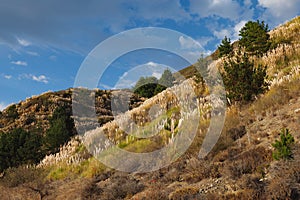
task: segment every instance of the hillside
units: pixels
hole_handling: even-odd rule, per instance
[[[179,71],[188,79],[147,100],[135,96],[130,99],[130,111],[114,118],[111,109],[111,91],[96,90],[96,113],[101,126],[86,133],[84,137],[80,136],[75,136],[56,153],[48,155],[35,165],[7,169],[0,177],[0,199],[175,199],[300,199],[300,89],[300,17],[296,17],[289,22],[278,27],[270,32],[270,39],[273,46],[263,57],[250,57],[257,65],[261,64],[267,66],[269,88],[264,94],[258,95],[254,101],[243,105],[235,104],[227,108],[224,127],[217,143],[209,154],[199,160],[198,153],[203,142],[212,116],[218,116],[219,113],[210,113],[215,104],[213,97],[207,95],[207,91],[199,86],[193,77],[196,71],[195,65]],[[73,88],[63,91],[46,93],[11,106],[2,112],[0,116],[0,132],[8,132],[18,127],[35,132],[43,135],[49,127],[49,118],[57,107],[64,105],[71,106]],[[141,154],[156,151],[167,145],[176,144],[182,149],[191,139],[191,144],[183,155],[172,155],[171,158],[159,157],[156,163],[152,162],[153,168],[169,159],[175,162],[165,167],[151,172],[146,172],[145,168],[149,163],[144,163],[130,167],[141,173],[121,172],[132,163],[129,158],[123,162],[122,157],[113,158],[109,157],[113,153],[99,146],[93,146],[93,141],[100,141],[100,133],[108,137],[112,142],[109,146],[117,146],[127,151]],[[280,133],[283,128],[288,128],[295,140],[292,150],[293,159],[274,160],[272,156],[274,149],[273,143],[280,138]],[[185,126],[180,127],[184,120],[192,117],[186,113],[192,113],[198,107],[200,111],[199,126],[195,127],[192,121]],[[196,132],[195,137],[187,137],[184,144],[177,144],[174,138],[182,132]],[[106,166],[97,160],[114,159],[118,165],[117,170]],[[195,98],[188,92],[186,84],[191,84],[194,90],[199,90]],[[148,128],[142,129],[129,128],[134,123]],[[138,136],[147,136],[154,130],[159,130],[157,135],[144,138]],[[222,59],[217,59],[214,63],[218,68],[222,67]],[[93,156],[104,151],[105,156],[97,159]],[[189,104],[189,100],[194,98],[197,106]],[[216,59],[216,54],[205,59]],[[128,136],[125,132],[129,132],[136,136]],[[132,121],[127,120],[132,117]]]
[[[43,134],[49,126],[48,120],[51,115],[55,109],[62,106],[66,106],[71,108],[72,100],[72,95],[73,89],[69,89],[56,92],[47,92],[38,96],[34,96],[18,103],[18,104],[11,105],[0,113],[0,132],[8,132],[15,128],[22,128],[28,130],[33,130],[38,127]],[[116,91],[95,90],[95,102],[96,112],[99,121],[101,125],[113,119],[113,115],[111,111],[111,101],[112,93],[118,93]],[[136,96],[132,96],[131,101],[130,108],[136,107],[144,100]]]

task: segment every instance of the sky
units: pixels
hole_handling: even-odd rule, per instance
[[[138,28],[155,27],[173,30],[183,34],[177,38],[182,47],[193,49],[194,44],[189,41],[186,36],[190,37],[201,46],[201,51],[195,50],[194,54],[201,55],[207,55],[214,51],[225,36],[230,37],[232,41],[237,40],[239,31],[248,20],[264,20],[271,29],[300,14],[300,0],[288,0],[284,1],[278,0],[153,0],[149,1],[135,0],[89,0],[85,1],[71,0],[60,1],[54,0],[37,1],[33,0],[0,0],[0,90],[0,111],[12,103],[17,103],[29,97],[49,91],[56,91],[73,87],[79,70],[85,60],[98,45],[123,32]],[[159,49],[144,48],[121,55],[106,67],[100,66],[97,67],[105,69],[97,85],[100,89],[129,88],[133,86],[137,78],[142,75],[147,76],[152,75],[159,78],[164,69],[168,68],[176,71],[189,65],[188,61],[173,53]],[[110,46],[107,50],[109,52],[121,47],[122,43]]]

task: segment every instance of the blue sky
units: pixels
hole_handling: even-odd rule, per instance
[[[0,90],[0,110],[12,103],[16,103],[27,98],[50,90],[55,91],[72,87],[78,70],[87,55],[100,43],[112,36],[126,30],[143,27],[162,27],[180,32],[191,37],[201,45],[204,54],[208,54],[214,50],[226,34],[233,41],[238,39],[238,31],[248,20],[264,20],[272,28],[300,14],[300,0],[289,0],[285,1],[277,0],[157,0],[146,1],[138,0],[117,0],[105,1],[97,0],[79,1],[69,0],[61,1],[57,0],[33,1],[1,0],[0,5]],[[146,66],[154,69],[152,75],[159,77],[160,69],[169,67],[176,70],[184,67],[189,64],[181,58],[170,53],[151,49],[146,49],[121,56],[111,64],[110,68],[106,70],[99,84],[99,88],[106,89],[117,87],[130,87],[135,82],[121,82],[129,73],[141,74],[137,71],[133,71],[132,66]],[[189,45],[186,41],[182,40],[182,44]]]

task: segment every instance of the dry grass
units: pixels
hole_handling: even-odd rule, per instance
[[[11,187],[16,187],[23,184],[29,184],[38,186],[43,184],[45,176],[46,176],[46,170],[42,169],[35,168],[34,166],[20,166],[16,168],[11,168],[7,169],[4,173],[4,178],[3,176],[0,180],[0,184],[3,184],[4,186]]]
[[[239,112],[240,112],[238,107],[233,106],[228,109],[226,113],[226,117],[223,129],[218,141],[215,145],[212,150],[209,154],[209,157],[212,158],[220,152],[226,149],[232,145],[234,141],[240,137],[244,134],[242,129],[240,125],[241,121],[239,114]]]
[[[299,148],[300,148],[299,144],[293,147],[294,160],[282,161],[274,162],[269,169],[269,173],[267,175],[268,180],[268,184],[266,190],[266,196],[270,199],[299,199],[300,197],[300,188],[299,184],[300,180],[300,171],[299,167],[300,163],[300,153]]]
[[[199,192],[199,188],[191,186],[187,186],[189,187],[185,187],[177,189],[168,196],[169,198],[167,199],[172,200],[177,200],[194,199],[198,199],[200,196]]]
[[[210,176],[210,170],[211,172],[210,163],[207,161],[197,159],[199,158],[191,157],[193,158],[189,159],[183,172],[180,178],[180,180],[190,183],[195,183],[200,181]]]
[[[293,67],[299,67],[300,63],[300,37],[299,33],[300,29],[300,17],[296,17],[296,18],[285,24],[275,29],[270,32],[270,38],[272,42],[274,49],[271,50],[265,55],[260,59],[256,59],[256,64],[261,64],[268,67],[268,74],[271,79],[276,78],[274,79],[279,79],[288,74],[293,74]]]
[[[264,168],[268,166],[271,161],[271,151],[266,149],[262,147],[256,147],[258,148],[251,149],[235,156],[233,158],[229,159],[225,162],[224,173],[226,175],[232,178],[233,179],[237,179],[241,178],[241,176],[245,174],[260,173],[262,178],[265,176]]]
[[[287,104],[292,99],[296,99],[299,97],[300,93],[300,77],[296,77],[290,81],[277,86],[272,87],[269,91],[256,101],[253,103],[249,109],[248,115],[251,115],[253,118],[258,117],[261,115],[264,115],[269,112],[270,113],[274,113],[279,108],[283,105]]]
[[[84,199],[99,199],[103,200],[120,199],[128,199],[135,195],[136,193],[140,192],[144,189],[144,185],[142,184],[138,181],[127,174],[125,173],[115,173],[115,174],[105,181],[101,182],[97,184],[93,182],[85,188],[85,190],[83,194]]]

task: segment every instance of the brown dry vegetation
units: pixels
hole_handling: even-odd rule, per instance
[[[270,79],[274,83],[266,93],[258,97],[253,103],[242,106],[231,106],[226,113],[226,118],[222,133],[212,151],[203,159],[198,159],[198,153],[209,124],[209,119],[202,119],[196,137],[187,152],[172,164],[157,171],[137,174],[123,173],[105,167],[90,155],[83,146],[73,141],[73,144],[61,149],[60,153],[49,157],[38,167],[20,167],[7,170],[0,179],[0,199],[133,199],[215,199],[300,199],[300,148],[299,144],[300,138],[300,75],[296,73],[300,63],[300,49],[299,44],[300,16],[271,32],[271,37],[274,43],[274,49],[261,58],[254,58],[256,63],[262,63],[267,65]],[[290,129],[296,141],[292,149],[294,159],[285,161],[273,161],[272,156],[273,148],[271,144],[279,137],[279,132],[283,126]],[[141,152],[150,151],[158,146],[147,146],[149,141],[135,140],[126,146],[127,150]],[[190,67],[186,72],[192,72]],[[278,81],[285,76],[284,81]]]

